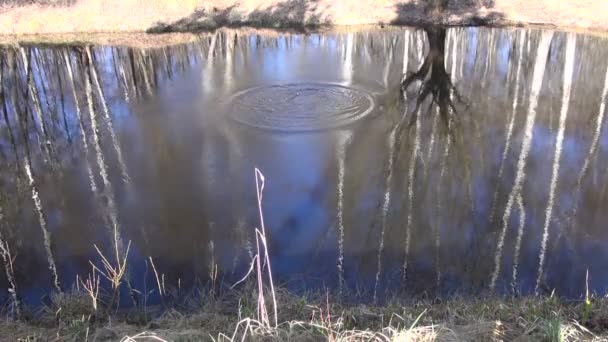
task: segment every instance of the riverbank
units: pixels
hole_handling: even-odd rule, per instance
[[[137,340],[174,341],[197,341],[201,340],[240,341],[246,336],[246,340],[283,341],[347,341],[360,340],[383,341],[488,341],[497,340],[520,341],[605,341],[608,337],[608,299],[591,297],[588,301],[566,301],[555,296],[543,297],[456,297],[449,300],[408,299],[404,301],[403,296],[393,298],[381,306],[357,304],[342,304],[333,295],[319,294],[295,295],[282,288],[275,291],[278,305],[278,328],[274,328],[271,297],[265,298],[269,308],[270,328],[261,323],[257,317],[257,295],[252,283],[239,290],[229,290],[220,296],[214,296],[207,291],[171,302],[166,295],[164,305],[148,306],[142,305],[137,309],[109,313],[101,305],[94,311],[89,297],[83,292],[76,291],[56,297],[40,314],[32,315],[25,314],[26,319],[12,321],[5,318],[0,324],[1,340],[42,341],[133,341]]]
[[[228,0],[181,0],[177,1],[159,0],[142,1],[138,0],[80,0],[67,5],[44,5],[5,5],[0,8],[0,35],[16,35],[82,33],[102,33],[198,31],[212,29],[223,26],[239,26],[270,27],[274,28],[393,24],[407,25],[432,22],[453,25],[481,24],[498,25],[539,25],[581,29],[602,32],[608,31],[608,2],[588,0],[542,0],[531,2],[523,0],[488,0],[452,1],[444,13],[427,14],[418,1],[380,0],[336,1],[326,0],[248,0],[244,1]]]

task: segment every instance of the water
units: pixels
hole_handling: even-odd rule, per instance
[[[410,295],[496,292],[541,293],[555,289],[561,295],[577,298],[584,294],[587,269],[591,291],[608,294],[608,236],[605,229],[608,219],[608,138],[604,121],[608,89],[608,41],[601,38],[557,32],[517,29],[456,28],[429,32],[405,28],[344,33],[260,35],[231,29],[201,36],[196,43],[140,50],[121,47],[64,48],[32,46],[0,49],[2,92],[0,96],[0,251],[2,255],[1,300],[21,299],[35,305],[54,291],[68,291],[102,263],[95,245],[112,264],[127,257],[127,277],[132,288],[184,292],[202,284],[222,291],[243,277],[255,252],[255,228],[260,228],[254,169],[258,167],[265,177],[263,204],[266,234],[275,282],[296,291],[331,288],[346,296],[356,292],[360,300],[379,300],[396,291]],[[130,304],[125,289],[122,304]],[[405,78],[408,90],[400,91]]]

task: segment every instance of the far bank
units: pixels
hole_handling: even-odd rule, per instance
[[[275,28],[392,24],[409,25],[429,23],[439,23],[453,25],[539,25],[598,32],[606,32],[608,28],[608,1],[542,0],[531,2],[523,0],[450,0],[446,10],[439,13],[427,13],[420,1],[377,0],[337,1],[323,0],[248,0],[244,1],[226,0],[181,0],[177,1],[161,0],[140,1],[136,0],[95,0],[59,1],[37,0],[39,4],[19,5],[19,0],[5,0],[0,7],[0,35],[25,35],[79,33],[128,33],[152,31],[159,32],[172,31],[188,32],[209,30],[224,26],[249,26]]]

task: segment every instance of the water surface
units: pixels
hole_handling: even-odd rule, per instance
[[[345,33],[260,35],[229,30],[201,36],[197,43],[141,50],[120,47],[62,48],[35,46],[2,50],[2,82],[0,140],[1,234],[3,261],[13,260],[14,282],[3,268],[0,284],[5,299],[14,285],[20,298],[35,304],[52,291],[69,290],[91,271],[90,262],[101,265],[95,246],[112,260],[129,246],[128,277],[134,289],[155,289],[157,282],[151,267],[151,259],[166,287],[181,289],[210,283],[217,287],[230,285],[243,276],[255,251],[255,227],[259,227],[254,168],[265,175],[263,209],[275,281],[295,290],[331,288],[370,299],[398,291],[444,295],[487,291],[532,293],[555,290],[563,296],[578,297],[584,293],[587,270],[590,289],[604,295],[608,289],[608,234],[608,135],[605,130],[608,72],[608,40],[559,32],[517,29],[451,28],[442,36],[410,28]],[[433,74],[401,90],[401,82],[428,64]],[[425,97],[425,85],[434,91]]]

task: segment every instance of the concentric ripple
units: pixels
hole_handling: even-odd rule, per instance
[[[370,95],[360,90],[335,84],[317,83],[300,83],[294,84],[276,85],[252,88],[236,94],[231,101],[230,115],[233,119],[243,124],[260,128],[276,130],[301,131],[318,130],[337,127],[349,124],[361,118],[370,113],[374,106],[374,100]]]

